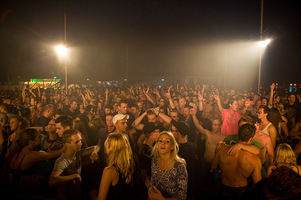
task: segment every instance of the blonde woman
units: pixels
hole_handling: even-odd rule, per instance
[[[186,167],[186,161],[178,156],[179,147],[172,133],[170,132],[164,131],[159,134],[154,147],[152,153],[153,158],[151,164],[151,177],[150,186],[148,192],[148,197],[150,200],[163,199],[174,199],[183,200],[187,198],[187,185],[188,177]]]
[[[105,143],[105,149],[108,156],[107,161],[108,165],[103,171],[102,177],[99,189],[98,200],[113,199],[133,199],[132,186],[135,169],[135,165],[131,148],[128,140],[124,134],[116,133],[109,134]]]
[[[297,165],[297,160],[294,152],[290,145],[289,145],[285,143],[281,143],[276,147],[274,161],[274,165],[269,167],[267,171],[267,178],[272,172],[272,171],[278,167],[282,166],[286,166],[290,168],[296,172],[297,174],[301,175],[301,166]]]

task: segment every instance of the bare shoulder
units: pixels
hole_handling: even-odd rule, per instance
[[[260,163],[261,165],[261,161],[259,157],[257,157],[259,156],[255,154],[247,151],[240,151],[241,158],[242,158],[244,162],[252,164],[252,165]]]
[[[102,171],[109,173],[117,173],[118,175],[118,172],[116,168],[117,167],[111,166],[109,166],[103,169],[105,170]]]
[[[106,173],[107,174],[111,174],[113,176],[114,175],[118,175],[118,173],[117,169],[113,166],[110,166],[106,167],[103,171],[104,175]]]
[[[268,127],[268,131],[274,131],[275,130],[276,132],[276,127],[272,124]]]

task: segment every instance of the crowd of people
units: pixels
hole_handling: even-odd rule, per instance
[[[206,84],[180,85],[166,85],[162,87],[140,84],[121,87],[71,87],[67,89],[39,88],[32,89],[25,85],[22,90],[0,90],[0,135],[1,193],[9,194],[12,199],[21,197],[31,199],[43,197],[57,199],[143,199],[155,200],[160,199],[213,199],[217,198],[232,199],[271,199],[275,198],[296,199],[301,198],[301,123],[301,94],[277,90],[273,82],[269,88],[258,91],[251,89],[224,89],[220,90],[213,85]]]

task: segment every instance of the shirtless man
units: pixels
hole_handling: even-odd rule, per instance
[[[212,131],[205,129],[200,125],[199,121],[196,116],[196,109],[193,108],[192,111],[192,118],[194,123],[196,127],[206,138],[206,144],[204,156],[205,161],[210,164],[214,158],[216,145],[220,142],[218,141],[223,141],[223,140],[225,136],[221,134],[221,123],[220,119],[216,119],[212,121]]]
[[[221,172],[221,185],[220,190],[218,193],[221,198],[225,197],[228,199],[240,199],[243,193],[247,189],[248,183],[248,178],[251,177],[254,184],[260,181],[262,177],[261,174],[261,162],[258,156],[252,153],[243,150],[239,150],[236,154],[232,156],[228,156],[228,152],[231,147],[226,145],[222,144],[220,149],[216,147],[216,153],[214,159],[212,163],[211,168],[213,170],[220,168]],[[238,133],[239,140],[238,141],[239,144],[250,144],[255,134],[256,129],[253,125],[245,124],[240,127]]]
[[[256,122],[260,120],[257,117],[255,120],[255,124],[254,121],[251,117],[247,116],[243,116],[239,121],[239,127],[247,123],[255,126],[256,128],[256,132],[254,136],[254,141],[253,139],[252,143],[257,140],[260,144],[260,152],[258,155],[261,161],[262,165],[264,165],[267,160],[267,158],[269,158],[268,161],[270,166],[273,165],[274,153],[274,147],[273,149],[271,138],[267,135],[259,131],[259,124],[260,123]],[[251,145],[246,145],[250,147],[246,148],[246,147],[243,149],[252,153],[256,154],[252,148],[251,150],[251,146],[253,148],[255,147]],[[264,179],[266,175],[266,171],[265,170],[263,174],[262,175]]]

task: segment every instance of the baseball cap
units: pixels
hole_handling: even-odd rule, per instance
[[[182,121],[178,121],[172,120],[172,125],[176,127],[181,135],[185,136],[189,134],[190,130],[189,126],[186,122]]]
[[[153,132],[157,129],[159,129],[161,132],[161,127],[156,125],[154,122],[148,122],[144,125],[143,130],[144,134],[148,135],[149,134]]]
[[[129,119],[129,115],[127,114],[116,114],[113,118],[113,124],[115,125],[116,124],[118,120],[124,119],[126,119],[124,118]]]

